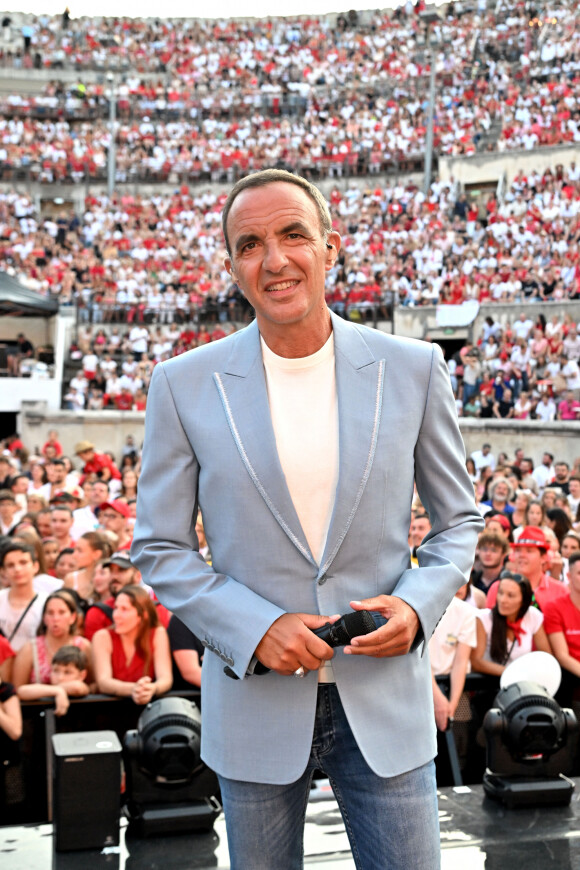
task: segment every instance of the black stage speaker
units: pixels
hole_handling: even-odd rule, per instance
[[[68,851],[88,849],[98,849],[119,844],[120,793],[121,785],[121,745],[114,731],[90,731],[86,732],[57,734],[52,737],[53,751],[53,819],[55,834],[55,847],[57,851]]]

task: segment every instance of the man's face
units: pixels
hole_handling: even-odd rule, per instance
[[[516,567],[516,571],[522,574],[530,580],[537,578],[544,572],[547,557],[546,552],[537,547],[531,546],[519,546],[514,548],[513,560]]]
[[[12,522],[12,520],[18,509],[17,504],[13,501],[9,499],[5,499],[0,502],[0,517],[5,525],[10,525]]]
[[[126,524],[126,518],[112,508],[108,507],[102,509],[98,514],[99,523],[107,530],[119,536],[125,530]]]
[[[545,453],[542,458],[542,462],[546,467],[550,467],[552,462],[552,458],[549,454]],[[546,400],[547,402],[548,397],[545,393],[542,398]]]
[[[69,512],[61,509],[55,508],[51,514],[51,526],[52,534],[58,539],[65,539],[69,536],[70,530],[73,524],[73,517]]]
[[[571,496],[575,499],[580,497],[580,480],[571,479],[569,482],[569,491]]]
[[[51,463],[47,467],[47,476],[50,483],[57,486],[65,483],[67,471],[64,465]]]
[[[565,482],[568,476],[568,467],[564,464],[557,464],[555,467],[555,479],[561,482]]]
[[[39,534],[41,538],[45,538],[52,537],[52,528],[51,515],[49,511],[44,511],[37,514],[36,522]]]
[[[123,568],[117,565],[111,564],[110,566],[110,581],[109,588],[112,595],[116,596],[122,588],[135,582],[136,578],[136,569],[132,567],[127,568]]]
[[[108,487],[102,482],[97,481],[92,484],[92,489],[89,496],[90,504],[95,507],[107,501],[108,499]]]
[[[431,527],[429,520],[425,517],[420,517],[412,520],[410,528],[410,543],[413,548],[420,546],[421,542],[427,534]]]
[[[494,492],[493,496],[494,500],[501,501],[506,501],[508,497],[509,493],[509,489],[507,483],[503,481],[499,481],[494,488]]]
[[[90,462],[94,457],[94,449],[91,448],[82,452],[78,454],[80,460],[84,465]]]
[[[28,478],[22,477],[16,480],[12,486],[12,490],[14,494],[26,494],[28,490]]]
[[[30,553],[22,551],[13,551],[6,554],[3,564],[3,571],[10,587],[14,588],[24,586],[31,584],[39,569],[38,563],[31,557]]]
[[[523,459],[524,451],[521,449],[517,449],[515,452],[515,457],[516,461],[521,462]]]
[[[488,543],[484,543],[478,547],[479,559],[482,566],[487,569],[499,568],[502,565],[504,557],[504,549],[496,544]]]
[[[227,227],[232,256],[225,259],[226,269],[254,308],[262,336],[275,340],[288,326],[300,323],[305,327],[318,329],[321,323],[326,324],[327,311],[325,303],[325,274],[333,267],[340,245],[340,235],[330,232],[328,239],[329,248],[323,237],[317,208],[306,192],[292,183],[278,182],[263,187],[247,189],[238,195],[228,216]]]
[[[530,474],[531,470],[531,463],[527,460],[522,460],[520,468],[522,475],[525,475]]]

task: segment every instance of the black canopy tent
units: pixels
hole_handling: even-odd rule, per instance
[[[25,287],[14,278],[4,272],[0,272],[0,316],[25,317],[50,317],[58,313],[59,306],[57,301]]]

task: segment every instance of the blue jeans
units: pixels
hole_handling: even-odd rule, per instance
[[[303,839],[304,825],[312,775],[315,769],[321,770],[331,782],[344,822],[356,867],[360,870],[435,870],[440,867],[440,845],[434,761],[396,777],[382,778],[375,774],[366,763],[352,734],[335,685],[323,684],[318,687],[318,700],[311,755],[306,770],[296,782],[286,785],[277,785],[243,782],[219,777],[226,820],[231,870],[302,870],[304,856]]]

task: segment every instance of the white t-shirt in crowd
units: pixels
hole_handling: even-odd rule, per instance
[[[26,613],[15,634],[12,634],[25,608],[16,609],[9,603],[9,589],[1,589],[0,594],[0,628],[9,641],[14,651],[18,652],[28,641],[34,639],[41,621],[43,608],[47,593],[37,593],[36,599]]]
[[[463,643],[474,649],[477,645],[476,634],[476,608],[455,596],[443,615],[430,640],[428,645],[432,671],[435,676],[449,674],[453,665],[458,643]]]

